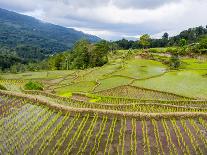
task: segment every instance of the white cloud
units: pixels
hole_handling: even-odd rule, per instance
[[[22,13],[36,17],[45,21],[50,22],[68,27],[74,27],[85,32],[97,35],[105,39],[115,39],[129,36],[130,37],[136,37],[147,32],[154,37],[158,37],[164,32],[169,32],[169,34],[175,34],[184,29],[191,27],[207,24],[207,0],[123,0],[53,0],[43,0],[45,1],[37,0],[36,1],[30,0],[0,0],[0,6],[11,10],[15,10]]]

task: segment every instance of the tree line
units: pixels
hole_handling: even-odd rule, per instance
[[[28,71],[49,70],[59,70],[80,69],[86,69],[86,68],[102,66],[108,62],[108,58],[107,56],[109,51],[109,43],[106,41],[101,41],[97,43],[90,43],[89,41],[85,40],[81,40],[77,42],[76,42],[73,48],[70,50],[50,56],[46,59],[37,63],[33,63],[31,62],[27,64],[23,64],[19,63],[16,64],[11,66],[8,70],[13,73],[20,72]]]
[[[72,49],[67,51],[51,55],[47,55],[44,50],[38,48],[34,46],[18,46],[12,49],[4,46],[0,47],[0,71],[7,72],[14,72],[12,73],[28,71],[49,70],[57,70],[80,69],[84,69],[92,67],[102,66],[108,62],[108,52],[113,51],[120,49],[144,49],[158,47],[179,47],[173,51],[174,53],[172,60],[177,59],[179,55],[206,54],[207,54],[207,28],[201,27],[191,28],[182,32],[178,35],[173,37],[169,37],[168,33],[164,33],[161,39],[153,39],[147,34],[142,35],[137,41],[129,41],[124,39],[117,41],[110,42],[102,40],[96,43],[91,43],[86,40],[81,40],[75,43]],[[153,52],[154,48],[149,50]]]
[[[207,27],[199,26],[200,27],[190,28],[187,30],[182,31],[180,34],[172,37],[169,37],[169,35],[167,32],[163,34],[162,38],[158,39],[154,39],[150,37],[150,36],[146,34],[137,39],[140,39],[136,41],[135,41],[124,39],[112,42],[111,43],[114,49],[136,49],[148,47],[148,48],[165,47],[176,46],[180,46],[180,40],[183,39],[186,41],[186,44],[191,44],[197,42],[203,37],[206,35],[207,35]],[[147,45],[145,44],[147,43],[142,41],[144,40],[148,40]]]

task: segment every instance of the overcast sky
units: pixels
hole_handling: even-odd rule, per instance
[[[6,9],[29,15],[33,16],[44,21],[49,22],[67,27],[72,27],[87,33],[96,35],[104,39],[113,40],[124,38],[138,38],[141,34],[147,33],[154,37],[160,37],[164,32],[168,32],[172,36],[187,28],[203,25],[203,26],[207,25],[207,0],[0,0],[0,7]]]

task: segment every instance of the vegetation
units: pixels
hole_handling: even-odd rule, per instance
[[[0,84],[0,90],[6,90],[6,87]]]
[[[146,48],[150,46],[150,36],[147,34],[143,34],[145,35],[141,36],[139,41],[140,45],[144,48]]]
[[[21,64],[27,64],[31,62],[38,62],[56,53],[65,51],[71,49],[75,42],[81,39],[85,38],[91,42],[96,42],[101,40],[97,36],[88,35],[70,28],[66,28],[48,23],[42,22],[32,17],[22,15],[9,11],[0,8],[0,67],[2,70],[9,69],[12,65]],[[8,54],[5,54],[5,50]],[[24,69],[20,71],[25,71]]]
[[[207,110],[205,96],[205,91],[197,93],[200,89],[205,90],[205,78],[201,79],[202,75],[206,73],[206,63],[197,63],[198,59],[180,58],[183,63],[180,67],[187,70],[166,73],[167,66],[158,62],[137,57],[140,53],[135,52],[135,55],[130,55],[129,59],[122,61],[113,60],[123,54],[123,51],[118,52],[109,58],[109,64],[99,67],[85,70],[34,72],[18,74],[8,74],[2,75],[1,83],[19,86],[21,87],[24,82],[33,86],[34,82],[25,82],[29,79],[35,79],[44,83],[45,85],[44,91],[24,91],[20,93],[1,91],[1,102],[0,115],[5,119],[0,119],[1,131],[0,137],[4,140],[0,145],[0,152],[13,154],[17,153],[24,154],[30,154],[33,152],[40,154],[57,154],[60,152],[66,154],[96,154],[99,152],[105,152],[105,154],[123,154],[130,153],[135,154],[139,153],[148,154],[154,153],[159,154],[176,154],[180,153],[193,154],[206,152],[206,135],[202,133],[207,130],[206,123],[206,114]],[[200,78],[196,84],[198,89],[192,89],[193,79]],[[65,97],[61,97],[53,94],[52,88],[60,95]],[[149,89],[131,86],[129,85],[141,85]],[[182,82],[185,87],[174,88]],[[190,68],[197,69],[201,68],[204,70],[189,70]],[[155,88],[162,91],[151,90]],[[192,78],[192,72],[196,73]],[[50,90],[52,93],[45,93]],[[191,76],[187,76],[188,71]],[[183,83],[184,78],[187,83]],[[151,143],[153,139],[156,143]],[[143,84],[149,84],[149,87]],[[138,80],[136,72],[138,73]],[[92,100],[96,102],[91,103]]]
[[[114,117],[110,118],[106,115],[90,114],[82,114],[83,118],[78,111],[73,117],[70,112],[64,114],[60,112],[56,112],[43,106],[39,106],[26,103],[19,108],[16,108],[7,115],[4,120],[1,120],[1,126],[5,121],[11,120],[3,126],[2,125],[0,137],[4,140],[0,147],[0,151],[3,152],[13,153],[18,152],[28,154],[32,152],[38,152],[38,154],[51,154],[49,153],[57,154],[60,152],[75,154],[79,152],[85,154],[97,154],[97,152],[103,152],[113,154],[117,152],[123,153],[130,152],[137,154],[135,152],[144,153],[162,153],[169,154],[173,152],[188,152],[195,153],[198,151],[203,152],[207,149],[203,147],[205,140],[201,137],[206,136],[201,132],[198,136],[194,130],[186,130],[186,127],[191,129],[194,127],[199,126],[199,131],[205,130],[205,126],[206,120],[200,117],[199,120],[203,124],[199,125],[198,119],[190,119],[193,124],[189,124],[187,119],[162,119],[159,121],[152,119],[152,121],[144,119],[140,120],[133,118],[122,118]],[[188,139],[193,139],[196,135],[196,140],[188,144]],[[152,143],[151,138],[156,137],[156,143]],[[3,96],[4,104],[8,104],[5,96]],[[162,128],[165,128],[165,134],[162,134]],[[195,145],[197,150],[194,149],[191,145]],[[167,145],[164,140],[167,136]],[[16,122],[17,126],[12,125]],[[183,127],[179,125],[177,125],[182,123]],[[136,128],[142,129],[137,131]],[[150,135],[148,131],[152,131]]]
[[[29,82],[25,84],[24,88],[27,90],[43,90],[43,85],[41,83],[33,81],[29,81]]]
[[[180,67],[181,63],[179,57],[178,52],[175,52],[171,53],[170,63],[169,61],[170,64],[170,67],[173,69],[178,69]]]
[[[107,53],[108,55],[109,47],[106,41],[102,41],[93,45],[88,42],[89,41],[83,40],[76,43],[72,51],[67,60],[70,63],[68,64],[70,69],[85,69],[91,67],[95,67],[102,66],[108,62]]]
[[[44,50],[34,44],[28,45],[24,35],[22,35],[25,45],[15,45],[11,48],[11,43],[6,41],[7,45],[1,47],[0,58],[2,69],[0,76],[0,154],[73,154],[88,154],[92,155],[99,154],[168,154],[172,155],[185,154],[205,154],[207,150],[207,101],[207,81],[206,28],[200,27],[181,32],[178,36],[171,37],[165,32],[161,39],[151,39],[148,34],[142,35],[139,41],[128,41],[124,39],[116,42],[101,41],[93,43],[87,40],[79,40],[70,50],[52,55],[47,50],[47,42],[40,41],[45,43]],[[54,29],[54,25],[46,24],[49,32]],[[15,16],[5,18],[16,19],[19,15],[11,13]],[[31,23],[34,19],[23,16]],[[58,32],[66,32],[59,27]],[[52,34],[43,34],[46,38]],[[15,42],[15,38],[9,38]],[[54,40],[54,48],[57,47]],[[4,14],[9,12],[3,10]],[[0,47],[2,38],[0,36]]]
[[[88,40],[82,40],[76,43],[74,42],[67,48],[62,45],[63,42],[61,41],[61,48],[54,49],[47,48],[47,42],[42,41],[36,46],[36,41],[26,44],[27,41],[23,41],[25,44],[21,44],[15,43],[15,46],[5,45],[0,43],[0,69],[6,72],[11,71],[9,72],[15,73],[28,71],[49,70],[57,70],[80,69],[85,69],[85,68],[101,66],[108,62],[108,53],[114,52],[119,49],[131,49],[154,48],[148,50],[151,52],[156,53],[160,51],[160,49],[156,50],[155,47],[171,47],[177,46],[176,52],[177,51],[179,55],[184,55],[193,56],[206,53],[206,40],[207,32],[206,28],[201,26],[199,27],[193,28],[183,31],[178,35],[173,37],[169,37],[168,33],[164,33],[161,39],[150,39],[150,35],[146,34],[140,37],[139,41],[129,41],[125,39],[118,41],[113,42],[101,41],[96,44],[92,44],[88,41],[91,41],[90,36]],[[38,25],[41,23],[36,23],[38,26],[34,28],[38,30],[41,26]],[[30,21],[35,19],[30,19],[30,17],[23,17],[28,19]],[[59,54],[54,54],[61,51],[66,51]],[[177,59],[174,54],[172,59]],[[11,13],[4,10],[4,13]],[[53,48],[56,43],[52,43]],[[16,18],[18,19],[18,15],[15,14]],[[72,49],[72,44],[76,44],[74,46]],[[44,43],[41,47],[38,46]],[[15,33],[18,37],[20,35]],[[16,23],[19,24],[20,22]]]

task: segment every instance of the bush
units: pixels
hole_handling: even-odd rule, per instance
[[[171,54],[171,59],[170,57],[169,64],[171,69],[178,69],[180,67],[181,63],[181,62],[179,58],[178,53],[175,53]]]
[[[148,52],[153,53],[159,53],[159,50],[154,48],[152,48],[148,50],[150,51]]]
[[[169,54],[176,53],[177,52],[177,48],[172,48],[170,47],[166,49],[166,53],[171,53]]]
[[[38,82],[33,81],[29,81],[29,82],[25,84],[24,88],[27,90],[43,90],[43,84]]]
[[[199,50],[201,54],[207,54],[207,49],[201,49]]]
[[[6,87],[0,84],[0,90],[7,90]]]

